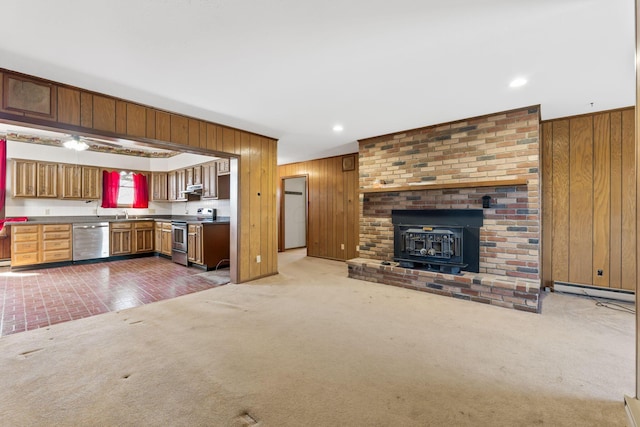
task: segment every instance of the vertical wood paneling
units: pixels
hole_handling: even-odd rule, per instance
[[[145,107],[130,103],[127,103],[126,110],[126,131],[127,135],[134,137],[146,137],[146,109]]]
[[[171,141],[171,115],[168,113],[160,111],[156,111],[155,118],[155,139],[165,141]]]
[[[261,168],[260,158],[254,154],[260,150],[258,137],[251,135],[249,140],[251,156],[249,177],[250,181],[249,189],[250,197],[249,207],[252,214],[251,219],[251,232],[252,237],[262,236],[260,227],[261,223]],[[249,252],[250,258],[250,275],[253,277],[260,277],[261,267],[256,258],[260,253],[260,239],[252,238],[250,242]]]
[[[249,135],[245,135],[241,140],[239,150],[241,154],[240,161],[239,188],[240,189],[238,197],[240,201],[240,209],[239,214],[241,226],[240,230],[239,267],[241,281],[246,280],[251,277],[251,257],[250,246],[252,229],[251,194],[250,184],[251,182],[251,161],[252,155]]]
[[[541,140],[541,160],[542,174],[546,179],[542,179],[542,227],[541,231],[542,245],[542,283],[544,287],[548,287],[552,286],[552,271],[553,265],[552,246],[553,232],[552,234],[553,222],[553,156],[552,152],[553,148],[553,123],[545,123],[542,125]]]
[[[58,100],[58,122],[78,126],[80,125],[80,91],[63,87],[60,87],[57,92]]]
[[[116,133],[123,135],[127,135],[127,103],[118,99],[116,102],[116,122],[115,129]]]
[[[542,123],[541,157],[542,162],[543,220],[542,239],[543,279],[545,286],[555,281],[634,290],[636,286],[636,202],[635,109],[626,109],[560,119]]]
[[[171,135],[170,140],[171,142],[186,146],[189,145],[189,119],[183,116],[172,114],[170,116],[170,133]]]
[[[156,110],[150,108],[146,108],[146,138],[156,139]]]
[[[612,112],[610,116],[610,168],[611,172],[610,183],[610,240],[609,244],[610,254],[610,268],[609,278],[610,282],[609,287],[616,288],[621,288],[622,278],[621,272],[622,268],[621,242],[622,240],[622,138],[622,114],[619,112]]]
[[[609,274],[610,252],[609,248],[610,236],[610,180],[611,176],[610,139],[610,117],[608,113],[595,115],[593,119],[593,145],[594,149],[593,160],[593,284],[597,286],[609,287]]]
[[[218,134],[219,130],[217,125],[207,123],[207,130],[206,149],[214,151],[222,151],[218,145]]]
[[[570,206],[569,213],[570,235],[569,270],[569,281],[573,283],[592,283],[592,246],[593,238],[592,234],[593,220],[593,123],[592,117],[580,117],[570,121],[570,180],[569,199]]]
[[[224,152],[231,152],[231,153],[235,152],[235,132],[233,129],[222,127],[222,147]]]
[[[342,171],[342,156],[328,158],[277,166],[278,187],[283,177],[307,176],[307,191],[308,205],[307,218],[308,222],[307,231],[307,254],[310,256],[344,260],[353,258],[357,256],[356,246],[359,240],[359,208],[358,175],[357,168],[353,171]]]
[[[636,207],[635,148],[635,115],[634,110],[624,110],[622,113],[622,168],[623,172],[622,177],[622,236],[621,249],[622,261],[621,272],[622,276],[621,287],[624,289],[635,289],[636,282]]]
[[[193,119],[188,119],[188,146],[199,148],[200,146],[200,121]]]
[[[570,240],[569,229],[569,121],[567,120],[553,122],[553,159],[552,163],[553,167],[553,173],[552,182],[554,199],[553,204],[553,221],[552,225],[553,233],[553,238],[552,243],[554,262],[552,266],[552,275],[555,281],[569,281],[569,244]]]
[[[81,117],[80,119],[82,127],[93,128],[93,95],[85,92],[81,92],[81,103],[80,107],[81,111]]]
[[[94,95],[93,98],[93,128],[104,131],[110,132],[112,133],[116,131],[116,103],[115,99],[102,96]]]

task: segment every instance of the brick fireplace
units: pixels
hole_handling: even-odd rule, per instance
[[[539,106],[533,106],[470,119],[362,140],[359,147],[360,224],[360,258],[348,261],[350,277],[399,286],[521,310],[539,312],[540,262],[539,133]],[[452,274],[403,268],[394,263],[394,240],[391,213],[395,209],[483,209],[483,225],[480,229],[479,272]],[[489,207],[483,207],[483,197],[489,200]]]

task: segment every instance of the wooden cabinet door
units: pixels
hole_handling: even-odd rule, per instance
[[[185,168],[180,170],[175,171],[176,175],[175,181],[176,183],[176,201],[183,201],[187,200],[186,195],[183,191],[186,190],[186,172]]]
[[[168,200],[169,189],[168,186],[168,173],[164,172],[153,172],[151,178],[151,200],[156,201],[164,201]]]
[[[60,168],[61,192],[61,198],[66,199],[77,199],[81,198],[82,192],[82,167],[78,165],[66,164],[62,164]]]
[[[203,186],[202,197],[204,199],[213,199],[217,197],[217,162],[212,162],[202,166],[202,181]]]
[[[196,230],[195,232],[196,225],[188,225],[187,244],[187,258],[189,262],[194,262],[195,258],[196,242],[195,243],[196,235]]]
[[[101,177],[100,168],[96,167],[88,166],[82,166],[82,199],[87,200],[97,200],[101,198]]]
[[[36,197],[37,162],[33,161],[19,160],[14,160],[12,163],[12,197]]]
[[[230,163],[229,159],[221,159],[217,161],[218,173],[219,174],[226,174],[230,173]]]
[[[131,223],[111,223],[110,238],[110,255],[114,256],[130,254],[132,253],[132,234]]]
[[[162,249],[162,223],[158,222],[155,223],[154,232],[154,251],[160,253]]]
[[[58,198],[58,163],[46,163],[38,162],[37,167],[37,197],[48,198]]]
[[[192,184],[201,184],[203,183],[202,178],[202,166],[198,165],[199,166],[195,166],[192,168]]]
[[[196,264],[203,264],[203,245],[202,241],[203,237],[202,230],[203,225],[196,225],[195,233],[196,232],[194,242],[195,243],[194,258],[193,262]]]
[[[136,244],[134,253],[140,253],[149,252],[153,251],[154,235],[154,229],[136,229],[135,232],[136,239],[135,240]]]
[[[163,223],[162,227],[161,248],[161,253],[165,255],[171,256],[172,248],[172,236],[171,223],[167,222],[168,223]]]

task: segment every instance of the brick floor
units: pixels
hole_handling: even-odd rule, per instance
[[[146,257],[133,259],[73,265],[51,268],[11,272],[8,267],[0,269],[0,336],[26,331],[108,312],[121,310],[221,286],[206,278],[202,269],[180,265],[160,257]]]

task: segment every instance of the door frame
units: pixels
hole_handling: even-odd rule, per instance
[[[285,183],[286,179],[305,178],[305,247],[308,247],[309,233],[308,215],[309,207],[309,192],[308,188],[309,184],[309,178],[308,174],[300,174],[298,175],[292,175],[280,177],[280,183],[278,191],[280,200],[278,206],[278,224],[279,228],[278,233],[278,252],[285,252]]]

